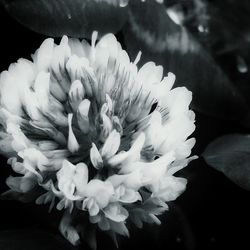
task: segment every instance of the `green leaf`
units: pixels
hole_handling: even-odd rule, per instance
[[[215,62],[206,50],[192,37],[186,29],[176,24],[170,19],[162,5],[158,4],[153,0],[149,0],[145,2],[138,0],[129,2],[129,21],[123,32],[125,39],[125,44],[131,57],[134,59],[140,49],[142,52],[142,57],[141,64],[147,61],[155,61],[156,63],[164,66],[165,76],[169,71],[174,73],[177,78],[175,86],[185,86],[193,92],[193,106],[196,110],[208,115],[216,116],[220,118],[240,120],[244,117],[247,112],[247,108],[246,101]]]
[[[232,134],[226,135],[221,137],[210,143],[203,154],[205,161],[211,166],[217,170],[225,174],[228,178],[241,187],[245,189],[250,191],[250,135]]]
[[[55,37],[64,35],[68,35],[74,37],[90,37],[93,31],[96,30],[101,33],[113,32],[114,33],[120,30],[126,20],[127,14],[127,7],[120,7],[117,0],[0,0],[0,2],[5,8],[9,14],[22,24],[32,30],[46,35]]]
[[[0,231],[0,249],[7,250],[26,250],[30,249],[41,250],[73,250],[74,248],[65,240],[60,236],[44,230],[32,229],[15,229],[17,230]]]

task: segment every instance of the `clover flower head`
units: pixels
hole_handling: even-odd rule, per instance
[[[11,64],[8,70],[1,73],[0,80],[0,152],[9,158],[8,162],[16,174],[6,180],[10,189],[4,195],[14,195],[22,200],[33,199],[38,204],[49,204],[51,209],[65,210],[59,227],[63,235],[73,244],[77,244],[87,222],[94,228],[108,232],[115,238],[116,234],[129,236],[128,226],[130,221],[140,228],[146,223],[161,223],[157,216],[168,209],[167,202],[174,200],[185,190],[186,179],[173,176],[176,172],[186,166],[195,157],[189,157],[195,142],[195,138],[187,139],[194,130],[194,113],[188,108],[193,95],[184,87],[172,88],[175,80],[174,74],[170,73],[163,78],[163,68],[150,61],[138,69],[137,65],[141,55],[140,52],[133,63],[113,34],[107,34],[97,42],[97,33],[93,32],[91,45],[86,40],[71,39],[64,36],[58,46],[52,39],[46,39],[32,57],[32,61],[20,58],[17,63]]]

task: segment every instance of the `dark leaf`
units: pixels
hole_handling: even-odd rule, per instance
[[[238,185],[247,190],[250,190],[250,135],[230,134],[232,135],[226,135],[219,138],[214,141],[215,142],[210,143],[203,154],[204,158],[209,165],[222,172],[230,179]]]
[[[250,21],[249,17],[250,11],[250,2],[247,0],[238,1],[230,0],[221,1],[207,0],[192,0],[190,1],[180,1],[175,4],[175,7],[180,6],[185,7],[184,21],[186,26],[199,38],[205,38],[206,45],[214,48],[215,52],[222,54],[232,51],[241,50],[242,45],[249,43],[250,27],[249,29]],[[205,27],[207,32],[203,29],[200,27]],[[188,2],[193,2],[187,6]]]
[[[73,250],[74,248],[65,240],[61,236],[54,233],[43,230],[33,229],[18,229],[16,230],[0,231],[0,249],[5,250],[61,250]]]
[[[74,37],[89,37],[95,29],[101,33],[114,32],[118,32],[126,20],[127,14],[127,7],[121,7],[116,0],[111,1],[103,0],[95,1],[97,0],[21,0],[0,0],[0,1],[8,12],[13,17],[22,24],[35,31],[50,36],[57,36],[68,35]]]
[[[233,119],[241,119],[247,113],[247,106],[245,100],[236,88],[232,84],[222,70],[218,67],[213,59],[195,39],[190,35],[186,29],[174,23],[167,14],[164,7],[153,0],[149,0],[142,3],[140,0],[130,1],[129,8],[129,22],[123,31],[128,52],[134,58],[140,49],[142,52],[142,58],[141,63],[148,61],[153,61],[164,66],[165,71],[165,75],[170,71],[177,75],[176,86],[185,86],[193,92],[193,104],[195,109],[205,114],[216,116],[220,118]]]
[[[250,1],[248,0],[237,1],[231,0],[220,1],[210,0],[196,0],[184,1],[178,0],[170,1],[166,0],[167,4],[167,10],[174,18],[178,17],[178,19],[210,53],[230,79],[236,88],[238,89],[248,102],[248,107],[250,107],[250,102],[249,98],[250,90],[250,48],[249,44],[250,38],[250,21],[249,17],[250,13]],[[250,121],[249,117],[248,117],[240,123],[249,127]]]

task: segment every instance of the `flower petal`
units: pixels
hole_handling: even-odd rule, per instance
[[[29,191],[34,188],[37,184],[37,181],[35,175],[32,177],[33,176],[27,177],[13,177],[11,176],[7,178],[6,183],[12,190],[22,193],[25,193]]]
[[[82,163],[78,163],[76,166],[74,173],[73,179],[74,185],[75,185],[77,190],[79,194],[80,195],[84,195],[85,189],[88,182],[88,168],[86,164]]]
[[[94,179],[90,181],[86,187],[86,196],[94,198],[100,208],[103,208],[107,206],[111,198],[114,193],[114,191],[113,187],[111,183],[107,181],[105,182],[104,182],[100,180]]]
[[[82,84],[79,80],[75,80],[71,85],[69,92],[69,101],[71,105],[74,110],[78,110],[77,109],[81,101],[83,100],[84,96],[84,89]]]
[[[95,144],[93,143],[92,142],[92,147],[90,151],[90,158],[93,165],[96,169],[99,169],[103,167],[103,161],[101,156]]]
[[[78,107],[77,116],[78,125],[82,132],[86,134],[88,133],[90,128],[89,119],[88,114],[89,116],[89,111],[91,103],[88,99],[84,99],[79,105]]]
[[[129,215],[128,211],[122,206],[118,203],[112,203],[103,210],[106,217],[113,221],[117,222],[121,222],[126,220]]]
[[[59,227],[59,229],[62,234],[70,243],[74,245],[74,246],[79,244],[80,239],[79,235],[77,231],[72,225],[71,215],[67,212],[66,211],[62,219],[61,220]]]
[[[123,169],[123,167],[132,162],[136,161],[140,159],[140,153],[144,144],[145,140],[145,136],[144,133],[141,133],[134,142],[132,146],[129,151],[119,153],[108,160],[108,164],[112,166],[112,167],[119,166],[119,168]]]
[[[54,47],[54,40],[51,38],[47,38],[49,39],[44,40],[40,47],[37,51],[33,59],[35,64],[36,64],[38,72],[39,71],[47,71],[51,63]]]
[[[101,150],[101,154],[103,158],[108,159],[112,157],[118,151],[120,144],[120,134],[115,130],[113,130],[108,137],[105,142],[102,149]]]
[[[72,122],[73,114],[69,114],[68,117],[68,125],[69,129],[68,136],[68,148],[71,153],[74,153],[78,151],[80,146],[79,145],[75,136],[72,129]]]

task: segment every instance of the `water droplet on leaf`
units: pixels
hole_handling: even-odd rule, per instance
[[[205,26],[200,24],[199,26],[198,24],[198,31],[202,33],[208,33],[209,32],[209,28]]]
[[[182,242],[182,240],[178,235],[176,238],[176,242],[178,243]]]
[[[237,56],[237,68],[240,73],[247,73],[248,71],[248,67],[244,58],[240,56]]]
[[[119,2],[119,6],[122,7],[126,7],[128,4],[129,0],[120,0]]]

